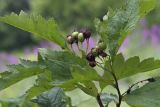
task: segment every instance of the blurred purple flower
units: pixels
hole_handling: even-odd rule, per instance
[[[148,25],[147,20],[144,18],[140,20],[140,25],[144,28],[146,28]]]
[[[124,41],[119,49],[120,50],[118,51],[123,53],[128,45],[129,43],[129,38],[127,37]]]
[[[57,50],[61,48],[57,45],[53,43],[45,41],[43,41],[38,44],[40,45],[34,46],[34,47],[30,49],[30,51],[27,50],[27,52],[34,53],[34,55],[37,55],[38,53],[38,49],[41,48],[48,48]],[[28,48],[27,47],[27,49],[28,49]]]
[[[31,49],[29,48],[25,48],[24,51],[25,54],[30,54],[31,53]]]
[[[32,49],[33,54],[36,55],[38,54],[38,48],[41,48],[37,46],[34,46]]]
[[[160,44],[160,26],[158,25],[153,25],[150,29],[148,28],[147,27],[142,30],[142,34],[144,39],[143,39],[145,43],[146,40],[150,40],[151,41],[153,45],[158,46],[156,45]]]
[[[0,56],[0,70],[4,71],[5,70],[7,69],[6,65],[13,64],[17,64],[18,62],[18,58],[17,57],[13,55],[8,53],[3,53],[5,52],[2,53],[1,51]]]
[[[8,60],[9,64],[17,64],[18,62],[18,58],[16,56],[12,55],[8,55]]]
[[[144,29],[142,32],[142,33],[144,40],[149,40],[150,38],[150,31],[148,29]]]
[[[15,56],[11,54],[7,53],[0,53],[0,58],[1,60],[0,61],[5,63],[12,64],[17,64],[18,62],[18,58]]]
[[[94,48],[96,44],[96,40],[94,38],[90,38],[89,41],[89,49],[90,49]],[[86,48],[87,47],[87,43],[86,40],[83,44],[83,47]]]

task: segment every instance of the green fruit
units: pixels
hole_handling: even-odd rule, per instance
[[[79,33],[78,36],[78,41],[83,42],[85,38],[84,37],[83,33]]]
[[[73,38],[77,38],[79,33],[80,32],[73,32],[72,35]]]
[[[98,49],[100,47],[96,45],[95,48],[96,49]]]
[[[104,42],[100,42],[98,45],[98,46],[100,49],[105,50],[106,48],[106,44]]]
[[[92,53],[95,57],[98,56],[97,48],[94,48],[90,51],[92,51]]]

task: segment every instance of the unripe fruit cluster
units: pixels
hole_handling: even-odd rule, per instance
[[[98,45],[94,48],[92,48],[90,52],[87,54],[86,59],[88,60],[89,64],[91,67],[95,67],[96,65],[96,59],[95,61],[96,57],[99,57],[100,56],[104,58],[108,56],[107,55],[104,51],[106,48],[106,44],[104,42],[100,41],[99,41]]]
[[[85,39],[89,39],[91,35],[91,31],[87,29],[81,29],[80,32],[76,31],[72,33],[72,34],[67,36],[67,42],[72,45],[73,43],[77,43],[78,45],[78,42],[82,42],[80,43],[84,42]]]
[[[86,55],[86,59],[87,59],[89,64],[91,67],[95,67],[97,64],[96,59],[95,61],[96,57],[100,57],[101,56],[103,58],[107,57],[107,55],[104,50],[106,49],[106,45],[101,39],[98,43],[98,45],[91,49],[90,52]],[[67,36],[67,42],[71,45],[74,43],[76,43],[78,47],[78,42],[82,42],[80,43],[84,42],[85,39],[87,42],[87,46],[89,43],[89,39],[91,36],[91,31],[87,29],[82,29],[78,32],[79,31],[76,31],[71,34]]]

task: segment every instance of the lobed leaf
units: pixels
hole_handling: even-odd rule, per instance
[[[119,54],[115,57],[115,58],[113,62],[113,69],[118,79],[120,79],[128,77],[136,74],[139,73],[145,72],[153,70],[160,68],[160,60],[156,60],[153,58],[143,59],[145,60],[140,61],[140,58],[138,56],[132,57],[126,60],[124,59],[123,55]]]
[[[160,92],[159,94],[160,88],[160,80],[158,77],[155,82],[152,82],[147,84],[140,88],[135,90],[129,94],[125,95],[124,99],[123,100],[127,102],[127,103],[133,107],[159,107],[160,105],[160,101],[159,103],[160,97]]]
[[[67,107],[67,105],[65,99],[65,94],[63,90],[59,88],[54,88],[50,90],[44,93],[43,93],[37,97],[37,98],[32,101],[36,103],[37,103],[39,107]]]
[[[9,71],[4,72],[0,73],[0,90],[2,90],[20,81],[29,77],[30,77],[43,73],[45,70],[45,66],[43,66],[37,63],[29,62],[28,60],[28,63],[33,63],[29,66],[30,65],[26,65],[23,63],[24,64],[14,65],[10,65],[9,67]]]
[[[26,96],[26,100],[29,100],[34,97],[40,95],[40,94],[49,90],[55,86],[51,83],[52,81],[51,74],[52,73],[46,70],[44,73],[38,75],[38,79],[37,77],[36,82],[30,89],[28,89],[25,95]]]
[[[55,51],[47,49],[40,49],[39,53],[44,61],[44,63],[46,63],[48,70],[51,72],[52,78],[54,81],[63,81],[67,80],[72,79],[72,77],[70,69],[71,65],[76,65],[87,66],[86,60],[79,58],[81,57],[76,56],[71,53],[67,51]]]
[[[60,32],[56,23],[54,19],[45,20],[44,18],[39,15],[28,14],[22,11],[21,11],[19,15],[18,15],[14,13],[13,13],[9,15],[4,16],[0,16],[0,22],[2,22],[13,26],[23,30],[31,33],[37,36],[48,40],[54,42],[64,48],[66,47],[65,40],[61,33]]]
[[[81,84],[77,83],[77,87],[79,88],[85,93],[91,96],[96,97],[98,94],[98,90],[95,85],[92,81],[83,81]]]
[[[21,97],[11,98],[3,99],[5,98],[1,99],[0,98],[1,107],[37,107],[36,104],[33,103],[29,101],[25,101],[25,96],[19,96]]]

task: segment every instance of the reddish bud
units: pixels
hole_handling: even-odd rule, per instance
[[[70,35],[67,36],[67,41],[69,44],[73,44],[74,42],[74,38]]]
[[[91,34],[91,31],[88,29],[81,29],[80,32],[83,33],[85,39],[86,39],[90,38]]]
[[[86,57],[87,60],[90,61],[95,61],[95,57],[92,52],[89,52]]]
[[[103,51],[100,55],[100,56],[105,57],[107,57],[107,54],[104,52]]]

